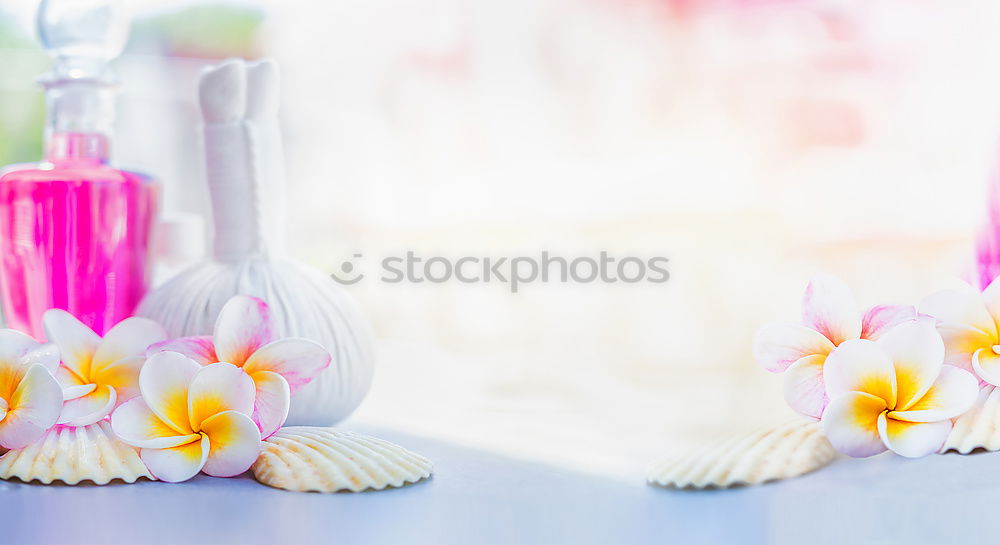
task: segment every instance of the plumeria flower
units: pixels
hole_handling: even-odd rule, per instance
[[[950,433],[952,426],[951,418],[961,415],[975,403],[979,390],[975,377],[967,371],[944,363],[945,347],[933,324],[926,321],[911,321],[896,326],[875,341],[859,339],[846,341],[833,350],[826,359],[824,371],[827,391],[831,400],[822,417],[822,425],[829,442],[839,451],[854,457],[872,456],[888,449],[907,457],[919,457],[938,451]]]
[[[946,347],[945,362],[973,372],[981,379],[981,384],[988,383],[995,386],[1000,385],[1000,322],[1000,279],[993,281],[981,292],[969,285],[966,289],[943,290],[928,296],[920,304],[921,312],[936,317],[938,330]]]
[[[149,319],[134,317],[119,322],[102,338],[71,314],[61,309],[52,309],[45,312],[43,322],[47,337],[58,347],[63,362],[55,371],[55,377],[61,386],[65,402],[57,423],[72,426],[86,426],[106,418],[117,406],[138,394],[138,376],[145,359],[145,351],[151,344],[160,342],[167,338],[167,333],[160,325]]]
[[[756,360],[769,371],[785,374],[784,395],[787,402],[794,410],[808,417],[820,418],[829,401],[824,381],[824,364],[828,355],[836,346],[853,339],[877,339],[894,325],[917,318],[915,307],[885,305],[872,307],[862,314],[849,288],[840,280],[830,275],[823,274],[812,278],[803,297],[801,324],[775,323],[766,325],[759,330],[754,341],[753,353]]]
[[[182,482],[202,471],[211,476],[228,477],[240,474],[249,469],[259,455],[261,444],[260,430],[249,416],[254,406],[255,388],[249,374],[229,363],[218,363],[202,366],[184,355],[174,352],[161,352],[151,356],[141,370],[139,380],[141,395],[121,405],[112,415],[112,429],[121,440],[140,449],[140,457],[153,475],[164,482]]]
[[[284,422],[288,414],[291,395],[314,378],[330,364],[332,358],[328,351],[316,342],[298,338],[277,339],[276,326],[265,301],[250,296],[240,295],[230,299],[221,310],[214,328],[214,336],[188,337],[170,340],[151,346],[148,352],[173,351],[186,355],[202,365],[218,362],[226,362],[242,368],[252,378],[256,391],[252,417],[265,439],[273,434]]]
[[[40,344],[29,336],[13,329],[0,329],[0,446],[9,449],[22,448],[40,439],[56,422],[62,406],[62,390],[52,374],[59,364],[58,352],[54,346]]]

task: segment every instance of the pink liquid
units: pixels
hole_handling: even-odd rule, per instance
[[[111,168],[101,157],[77,152],[95,144],[91,135],[64,134],[57,143],[60,157],[38,165],[14,165],[0,174],[0,294],[7,326],[43,339],[42,314],[49,308],[66,309],[100,334],[131,314],[147,290],[149,277],[149,244],[158,198],[158,185],[146,175]]]

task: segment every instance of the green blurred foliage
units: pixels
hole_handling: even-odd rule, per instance
[[[173,56],[218,59],[235,56],[253,58],[261,55],[260,31],[265,16],[261,10],[253,7],[224,4],[200,4],[137,20],[133,27],[129,51]]]

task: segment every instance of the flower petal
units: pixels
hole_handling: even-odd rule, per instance
[[[200,434],[178,435],[176,431],[168,426],[153,412],[142,398],[134,398],[119,406],[113,413],[111,422],[114,433],[124,442],[136,447],[143,448],[158,449],[174,447],[187,444],[200,439]]]
[[[970,326],[985,332],[995,338],[997,334],[997,327],[987,309],[982,296],[979,292],[970,286],[968,290],[945,290],[937,292],[926,297],[921,301],[919,308],[921,313],[933,316],[940,322]]]
[[[146,318],[136,317],[130,317],[120,322],[110,329],[101,340],[94,354],[92,365],[92,373],[100,371],[105,367],[109,366],[122,359],[145,355],[147,349],[150,345],[161,342],[167,338],[167,333],[164,328],[154,321]]]
[[[885,332],[876,343],[887,352],[894,366],[897,386],[897,395],[895,409],[906,410],[920,399],[931,387],[941,372],[943,366],[945,350],[943,341],[932,323],[913,320],[902,323]]]
[[[85,426],[96,423],[111,414],[117,402],[116,394],[114,388],[106,385],[99,385],[91,393],[64,402],[61,413],[56,423],[71,426]]]
[[[152,411],[167,425],[181,435],[193,434],[188,415],[188,389],[195,376],[203,367],[185,356],[175,352],[160,352],[149,357],[139,373],[139,385],[141,394]]]
[[[881,305],[870,308],[865,314],[862,319],[862,327],[861,338],[876,340],[884,333],[893,327],[899,324],[909,320],[915,319],[917,315],[916,308],[909,305]]]
[[[91,393],[97,388],[96,384],[91,383],[87,384],[83,384],[63,387],[63,397],[64,401],[67,401],[79,398]]]
[[[997,321],[1000,319],[1000,283],[995,278],[986,288],[982,290],[982,298],[988,312],[999,329],[1000,329],[1000,322]]]
[[[157,352],[170,351],[181,353],[202,365],[207,365],[211,363],[215,363],[219,361],[217,356],[212,336],[194,336],[192,337],[183,337],[175,339],[170,339],[151,345],[147,350],[147,355],[151,355]]]
[[[773,323],[763,326],[757,333],[754,340],[753,353],[756,360],[767,370],[773,372],[781,372],[788,368],[791,364],[806,356],[815,355],[827,355],[834,347],[833,343],[822,334],[815,330],[798,324]]]
[[[241,367],[253,353],[276,338],[276,333],[268,305],[260,299],[244,295],[233,296],[223,307],[215,325],[214,335],[215,349],[220,361],[231,363]]]
[[[9,402],[5,416],[0,422],[0,446],[10,449],[22,448],[40,439],[56,422],[62,406],[62,390],[49,372],[42,365],[33,365],[27,369]]]
[[[972,356],[979,349],[991,350],[997,340],[991,335],[977,328],[963,324],[943,322],[937,324],[937,329],[945,344],[945,362],[972,372]]]
[[[931,422],[955,418],[966,412],[974,405],[979,394],[979,382],[972,374],[954,366],[944,366],[940,374],[930,389],[917,401],[904,411],[894,411],[889,413],[890,419],[912,422]]]
[[[972,365],[974,372],[984,381],[995,386],[1000,384],[1000,355],[998,355],[991,349],[979,349],[973,354]]]
[[[884,413],[879,416],[878,427],[879,435],[886,446],[895,453],[905,457],[921,457],[938,451],[944,443],[952,428],[952,422],[948,420],[933,422],[905,422],[890,418]]]
[[[56,372],[60,365],[61,360],[58,347],[53,342],[41,345],[25,354],[21,360],[24,365],[32,365],[36,364],[41,365],[53,374]]]
[[[833,447],[840,452],[853,457],[868,457],[887,450],[878,432],[878,417],[885,411],[886,405],[883,399],[861,392],[849,392],[832,399],[824,412],[822,419],[822,426],[825,434]]]
[[[193,430],[200,431],[203,421],[214,415],[227,411],[237,411],[248,416],[253,412],[255,391],[253,380],[244,370],[229,363],[219,362],[202,367],[192,381],[188,393],[188,410],[190,426]]]
[[[853,391],[868,393],[883,399],[888,407],[895,407],[897,395],[896,373],[891,359],[884,349],[871,340],[849,340],[839,346],[827,356],[824,368],[824,379],[828,396],[833,399],[842,394]]]
[[[820,274],[813,278],[807,287],[803,300],[803,324],[823,334],[837,346],[846,340],[859,338],[862,330],[861,316],[852,292],[840,279],[828,274]]]
[[[826,356],[820,355],[805,356],[793,364],[785,371],[784,396],[786,401],[792,409],[806,416],[819,419],[829,401],[823,379],[823,372]]]
[[[80,377],[84,383],[90,381],[86,378],[89,376],[91,361],[100,341],[100,337],[92,330],[69,313],[61,309],[50,309],[43,314],[43,323],[47,338],[59,348],[63,365],[73,373]]]
[[[16,360],[6,360],[0,359],[0,398],[10,399],[24,375],[28,367],[26,367]]]
[[[94,370],[91,374],[92,380],[96,383],[113,387],[116,392],[119,405],[132,398],[140,395],[139,382],[139,375],[146,360],[145,355],[141,355],[122,359]]]
[[[19,331],[11,329],[0,329],[0,360],[5,360],[15,362],[21,362],[30,353],[34,350],[38,349],[43,346],[33,338]]]
[[[260,371],[270,371],[280,374],[288,383],[291,392],[293,393],[313,380],[320,373],[329,366],[332,359],[331,354],[320,344],[310,340],[298,338],[285,338],[270,343],[262,347],[252,354],[245,364],[244,369],[251,374]]]
[[[144,448],[140,449],[140,457],[150,471],[157,479],[167,482],[182,482],[194,477],[205,465],[210,451],[209,438],[201,433],[199,439],[183,445],[169,448],[160,449]]]
[[[208,475],[219,477],[229,477],[241,474],[248,470],[260,454],[261,446],[261,434],[256,424],[246,415],[235,411],[225,411],[207,418],[202,424],[203,433],[209,437],[210,452],[203,470]]]
[[[263,439],[268,438],[283,425],[288,416],[291,395],[287,381],[279,374],[268,371],[258,371],[251,375],[256,388],[256,393],[252,418],[260,430]]]

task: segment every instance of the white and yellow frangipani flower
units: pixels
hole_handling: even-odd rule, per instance
[[[106,418],[119,405],[138,394],[138,377],[149,345],[160,342],[168,337],[164,328],[152,320],[136,317],[128,318],[118,323],[102,338],[66,310],[50,309],[42,316],[47,338],[58,347],[62,362],[55,372],[55,376],[63,390],[64,402],[57,424],[72,426],[86,426]]]
[[[827,356],[824,371],[826,387],[831,400],[822,417],[822,425],[829,442],[839,451],[852,457],[867,457],[889,450],[906,457],[919,457],[938,451],[952,429],[951,419],[964,413],[974,404],[978,394],[978,384],[974,376],[965,370],[943,363],[945,350],[941,337],[929,321],[910,321],[896,326],[874,341],[861,339],[844,341]]]
[[[277,431],[287,418],[291,396],[331,364],[332,356],[323,346],[313,341],[301,338],[281,338],[269,307],[262,299],[244,295],[237,295],[228,300],[221,310],[215,324],[213,336],[189,337],[168,340],[150,347],[148,352],[173,351],[181,353],[204,365],[219,362],[227,362],[245,370],[253,380],[256,390],[255,404],[252,416],[265,439]]]
[[[916,319],[916,309],[911,306],[879,305],[861,312],[849,287],[836,277],[826,274],[819,274],[810,281],[803,297],[801,323],[774,323],[763,326],[755,337],[753,351],[756,360],[768,371],[784,374],[784,398],[791,408],[808,417],[819,419],[829,401],[824,381],[824,365],[827,355],[838,345],[852,339],[877,339],[892,327],[905,321]]]
[[[0,329],[0,446],[9,449],[23,448],[40,439],[56,422],[62,406],[62,390],[52,374],[59,364],[58,352],[53,345],[42,345],[27,335],[13,329]]]
[[[981,292],[970,285],[962,289],[942,290],[924,298],[919,305],[920,311],[936,318],[938,331],[944,340],[946,351],[945,362],[960,367],[976,374],[982,382],[1000,386],[1000,323],[1000,278],[994,280]]]
[[[227,478],[247,471],[258,457],[261,447],[261,435],[257,426],[250,417],[254,407],[255,389],[253,381],[245,371],[228,363],[218,363],[202,366],[182,354],[167,351],[154,354],[147,360],[140,373],[139,384],[141,395],[121,405],[112,415],[112,429],[121,440],[140,449],[140,457],[154,476],[166,482],[183,482],[202,471],[209,475]]]

